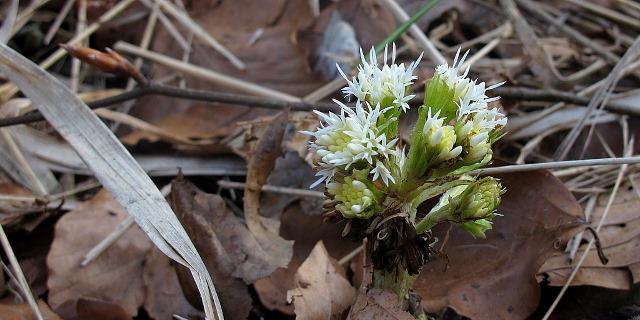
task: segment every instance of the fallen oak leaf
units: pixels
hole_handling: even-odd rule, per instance
[[[106,300],[119,304],[131,317],[137,315],[144,298],[144,285],[142,279],[142,273],[146,254],[152,249],[152,243],[143,231],[136,226],[130,228],[115,242],[91,263],[83,267],[80,264],[87,252],[116,228],[129,214],[106,190],[101,190],[89,201],[83,203],[76,209],[67,213],[57,221],[55,228],[55,235],[47,259],[49,274],[47,285],[49,289],[49,303],[54,311],[66,319],[73,319],[77,317],[76,310],[78,300],[82,297]]]
[[[17,303],[15,304],[0,304],[0,313],[2,320],[26,320],[37,319],[28,303]],[[63,320],[57,314],[53,312],[49,306],[41,299],[37,301],[38,307],[41,312],[43,316],[44,320]]]
[[[342,314],[351,304],[355,296],[355,289],[344,276],[344,271],[334,258],[330,257],[322,241],[319,241],[315,246],[308,257],[296,272],[294,280],[295,287],[287,292],[287,301],[295,306],[296,319],[300,320],[313,319],[342,319]]]
[[[640,220],[637,215],[637,209],[640,204],[640,199],[634,188],[629,185],[623,185],[619,190],[609,209],[610,213],[598,234],[604,255],[608,258],[608,263],[604,266],[596,251],[592,249],[587,254],[580,269],[575,276],[570,285],[574,286],[587,285],[623,290],[629,290],[634,283],[640,282],[640,277],[633,275],[634,265],[640,263],[640,259],[637,254],[637,249],[640,244]],[[583,255],[586,245],[593,236],[589,233],[585,233],[583,242],[572,261],[567,253],[553,257],[547,261],[541,268],[538,275],[539,279],[553,286],[563,286],[573,270],[576,261]],[[594,228],[600,221],[610,199],[611,194],[601,194],[593,211],[591,220]]]

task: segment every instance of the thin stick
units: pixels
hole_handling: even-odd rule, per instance
[[[44,44],[47,45],[49,44],[59,29],[65,17],[66,17],[75,1],[76,0],[67,0],[63,6],[60,10],[56,17],[56,18],[50,27],[44,39]]]
[[[608,165],[615,165],[640,163],[640,156],[636,156],[634,157],[606,158],[566,161],[516,165],[511,165],[499,167],[494,167],[478,169],[470,171],[468,174],[479,174],[486,175],[504,173],[519,172],[546,169],[546,170],[567,168],[583,166]]]
[[[87,19],[86,21],[87,0],[78,0],[77,15],[76,34],[80,34],[86,27]],[[82,64],[81,60],[77,59],[72,59],[71,78],[70,88],[74,93],[78,93],[80,81],[81,64]],[[83,40],[81,45],[86,47],[86,40]]]
[[[2,128],[0,131],[0,135],[8,145],[11,154],[14,158],[20,164],[28,178],[30,187],[40,196],[44,196],[48,193],[46,189],[42,183],[39,179],[28,160],[26,158],[22,150],[16,141],[13,132],[11,128]]]
[[[576,5],[609,19],[633,28],[639,30],[640,30],[640,20],[633,18],[618,12],[596,4],[589,1],[575,0],[566,0],[566,1]]]
[[[147,87],[137,88],[127,92],[102,99],[86,103],[91,109],[106,107],[121,103],[125,101],[139,98],[148,95],[157,95],[201,101],[223,103],[279,110],[283,109],[287,106],[296,111],[304,111],[319,110],[325,112],[338,112],[339,108],[334,103],[318,102],[313,104],[302,102],[291,102],[280,100],[270,100],[253,96],[192,89],[185,89],[155,84],[153,84]],[[0,127],[3,127],[45,120],[38,110],[32,113],[10,118],[0,119]]]
[[[132,54],[151,60],[166,67],[174,70],[178,70],[191,75],[211,82],[224,87],[231,88],[247,93],[260,96],[295,102],[302,100],[298,97],[284,93],[232,77],[221,73],[206,69],[202,67],[187,63],[181,61],[155,52],[150,51],[122,41],[118,41],[113,48],[125,53]]]
[[[220,43],[187,15],[179,10],[171,3],[165,0],[154,0],[165,10],[181,23],[185,27],[193,32],[196,36],[199,39],[213,48],[226,58],[237,68],[241,70],[245,70],[245,64],[230,51]]]
[[[364,246],[361,245],[356,248],[340,259],[338,262],[340,265],[344,265],[346,264],[350,261],[356,256],[360,253],[364,251]]]
[[[9,260],[11,268],[12,268],[14,275],[20,284],[20,288],[30,307],[38,320],[42,320],[44,319],[34,298],[28,283],[20,266],[18,261],[1,224],[0,225],[0,241]]]
[[[623,74],[623,70],[626,64],[637,56],[637,51],[640,51],[640,36],[638,36],[633,44],[616,64],[609,74],[604,80],[603,84],[594,95],[587,107],[588,110],[578,124],[571,130],[566,138],[562,142],[554,155],[554,160],[563,160],[572,148],[580,133],[584,127],[587,119],[598,106],[601,108],[605,105],[609,97],[609,93],[615,86]]]
[[[119,224],[114,230],[88,252],[80,264],[81,266],[85,266],[94,260],[108,248],[124,234],[135,222],[132,216],[128,215],[126,219]]]
[[[320,198],[324,198],[325,196],[323,192],[301,189],[276,186],[266,184],[263,185],[261,190],[265,192],[271,192],[275,193],[288,194],[302,196]],[[227,181],[222,180],[217,182],[220,187],[232,189],[243,189],[246,187],[246,183]]]
[[[152,15],[156,15],[157,17],[168,32],[183,50],[187,50],[189,48],[189,44],[187,40],[183,37],[177,29],[162,11],[159,10],[159,2],[152,3],[148,0],[140,0],[143,4],[152,10]],[[141,41],[141,48],[148,48],[144,45],[145,41],[143,36],[143,41]],[[147,25],[149,25],[149,20]]]
[[[504,28],[501,33],[497,35],[497,37],[493,39],[477,52],[463,63],[460,67],[461,70],[466,70],[467,67],[475,63],[491,52],[503,39],[508,37],[512,34],[513,30],[511,23],[507,22]]]

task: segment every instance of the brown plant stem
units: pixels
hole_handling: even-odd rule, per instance
[[[409,299],[410,291],[422,268],[428,261],[430,245],[429,241],[416,234],[416,230],[408,218],[408,212],[401,212],[383,223],[370,235],[368,241],[373,263],[373,287],[391,290],[397,295],[402,306],[405,306]],[[403,210],[409,210],[410,206],[403,206]]]

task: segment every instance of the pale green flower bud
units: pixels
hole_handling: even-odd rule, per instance
[[[480,219],[478,220],[455,224],[459,227],[470,233],[472,235],[476,237],[486,238],[485,231],[492,229],[492,223],[485,219]]]
[[[335,205],[335,210],[339,211],[346,218],[367,218],[374,214],[373,210],[368,210],[376,201],[376,197],[373,191],[363,182],[350,177],[345,177],[343,182],[330,182],[326,184],[327,192],[333,196],[329,199],[325,200],[325,208],[329,205]]]
[[[470,185],[464,193],[458,210],[460,213],[460,218],[466,220],[489,219],[495,217],[495,211],[500,204],[501,196],[504,192],[504,190],[499,182],[495,178],[487,177]]]

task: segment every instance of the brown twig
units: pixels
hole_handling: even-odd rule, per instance
[[[88,102],[87,105],[92,109],[110,106],[149,95],[156,95],[217,103],[224,103],[271,109],[282,109],[289,103],[294,111],[306,111],[317,110],[325,112],[335,112],[339,110],[336,104],[324,102],[311,103],[301,102],[290,102],[279,100],[270,100],[259,97],[245,95],[166,86],[153,83],[146,87],[139,88],[106,98]],[[564,102],[579,105],[588,105],[590,98],[550,89],[534,89],[522,87],[500,87],[493,90],[495,94],[507,98],[519,100]],[[38,111],[24,115],[0,120],[0,127],[11,126],[45,120]],[[630,115],[640,117],[640,109],[625,105],[608,102],[604,108],[611,112]],[[424,97],[418,96],[411,101],[410,105],[419,105]]]
[[[92,109],[111,106],[126,101],[139,98],[148,95],[157,95],[201,101],[232,104],[271,109],[282,109],[287,105],[291,105],[291,109],[297,111],[306,111],[317,110],[325,112],[330,111],[338,111],[338,106],[332,103],[326,103],[320,102],[311,104],[303,102],[290,102],[278,100],[270,100],[259,97],[244,95],[174,87],[157,84],[151,84],[146,87],[137,88],[127,92],[110,97],[90,102],[86,104]],[[32,113],[10,118],[0,119],[0,127],[11,126],[45,120],[43,116],[37,111]]]

